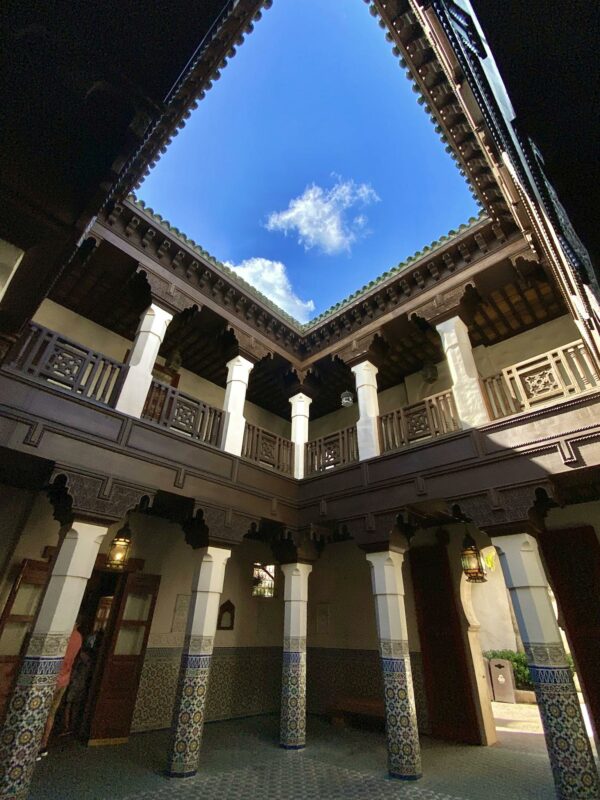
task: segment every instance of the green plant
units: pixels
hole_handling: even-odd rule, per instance
[[[491,659],[501,659],[508,660],[512,663],[515,682],[515,688],[522,690],[533,690],[533,685],[525,654],[516,652],[511,650],[490,650],[483,653],[484,657]]]

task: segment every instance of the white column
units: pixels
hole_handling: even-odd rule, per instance
[[[459,317],[454,317],[436,325],[437,332],[440,336],[452,379],[453,385],[453,393],[459,419],[463,428],[474,427],[489,422],[489,416],[481,387],[480,379],[473,355],[467,327]]]
[[[61,543],[56,559],[9,704],[0,744],[0,798],[19,800],[26,798],[37,755],[53,697],[58,676],[70,637],[73,631],[87,582],[92,572],[100,545],[107,531],[106,527],[77,521],[66,533]]]
[[[192,586],[192,593],[188,615],[186,638],[183,651],[173,715],[172,734],[167,772],[172,777],[185,777],[195,774],[197,770],[203,730],[208,683],[221,594],[223,588],[226,564],[231,552],[229,549],[209,546],[200,550],[201,562],[195,571]]]
[[[291,437],[294,447],[294,477],[301,480],[305,474],[305,446],[308,441],[309,429],[309,409],[312,399],[301,392],[291,397],[289,401],[292,407],[291,416]]]
[[[403,553],[391,551],[367,553],[366,557],[370,564],[383,675],[389,774],[393,777],[408,780],[415,780],[421,777],[421,759],[408,640],[402,571]]]
[[[542,721],[558,799],[585,798],[589,800],[600,797],[600,782],[576,691],[548,590],[548,584],[535,539],[528,534],[515,534],[491,539],[498,551],[506,583],[509,590],[528,662]]]
[[[163,340],[168,326],[174,316],[153,303],[142,315],[130,355],[128,361],[128,370],[115,407],[117,411],[140,418],[145,404],[152,380],[152,372]]]
[[[357,422],[357,434],[359,457],[360,461],[379,456],[381,451],[379,432],[379,409],[376,378],[378,371],[377,367],[369,361],[365,361],[350,368],[355,376],[357,397],[359,409],[359,418]]]
[[[246,422],[244,415],[244,408],[246,392],[250,373],[253,367],[253,363],[239,354],[227,363],[228,372],[224,405],[224,417],[221,444],[222,450],[237,456],[241,456]]]
[[[306,642],[307,620],[308,578],[313,566],[305,563],[290,563],[281,565],[284,576],[284,628],[280,744],[285,749],[297,750],[304,748],[306,739]]]

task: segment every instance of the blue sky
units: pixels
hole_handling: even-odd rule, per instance
[[[228,264],[300,321],[307,321],[435,239],[479,212],[467,185],[441,143],[381,29],[362,0],[276,0],[234,56],[138,192],[137,196],[220,260]]]

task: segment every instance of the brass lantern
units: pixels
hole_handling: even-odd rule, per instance
[[[126,565],[131,544],[131,530],[127,519],[124,526],[118,531],[111,544],[107,557],[107,567],[117,570],[122,570]]]
[[[487,582],[485,562],[480,550],[472,536],[467,531],[463,541],[461,556],[461,562],[462,568],[468,582],[480,583]]]

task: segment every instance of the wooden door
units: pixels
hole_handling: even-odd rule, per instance
[[[8,597],[0,619],[0,720],[2,719],[17,676],[23,654],[26,648],[49,574],[49,562],[29,559],[25,559],[22,564]]]
[[[99,669],[100,674],[92,690],[94,697],[92,704],[88,744],[112,744],[126,741],[129,735],[147,642],[160,582],[160,576],[137,573],[131,573],[122,577],[122,584],[115,598],[115,606],[111,623],[108,627]]]
[[[600,733],[600,545],[593,527],[587,526],[562,530],[544,531],[539,538],[540,545],[560,612],[564,620],[570,647],[573,653],[585,698],[596,733]]]
[[[432,735],[448,740],[481,745],[481,738],[467,660],[466,648],[462,632],[459,614],[456,604],[446,546],[441,545],[412,548],[409,553],[423,662],[425,684]]]

